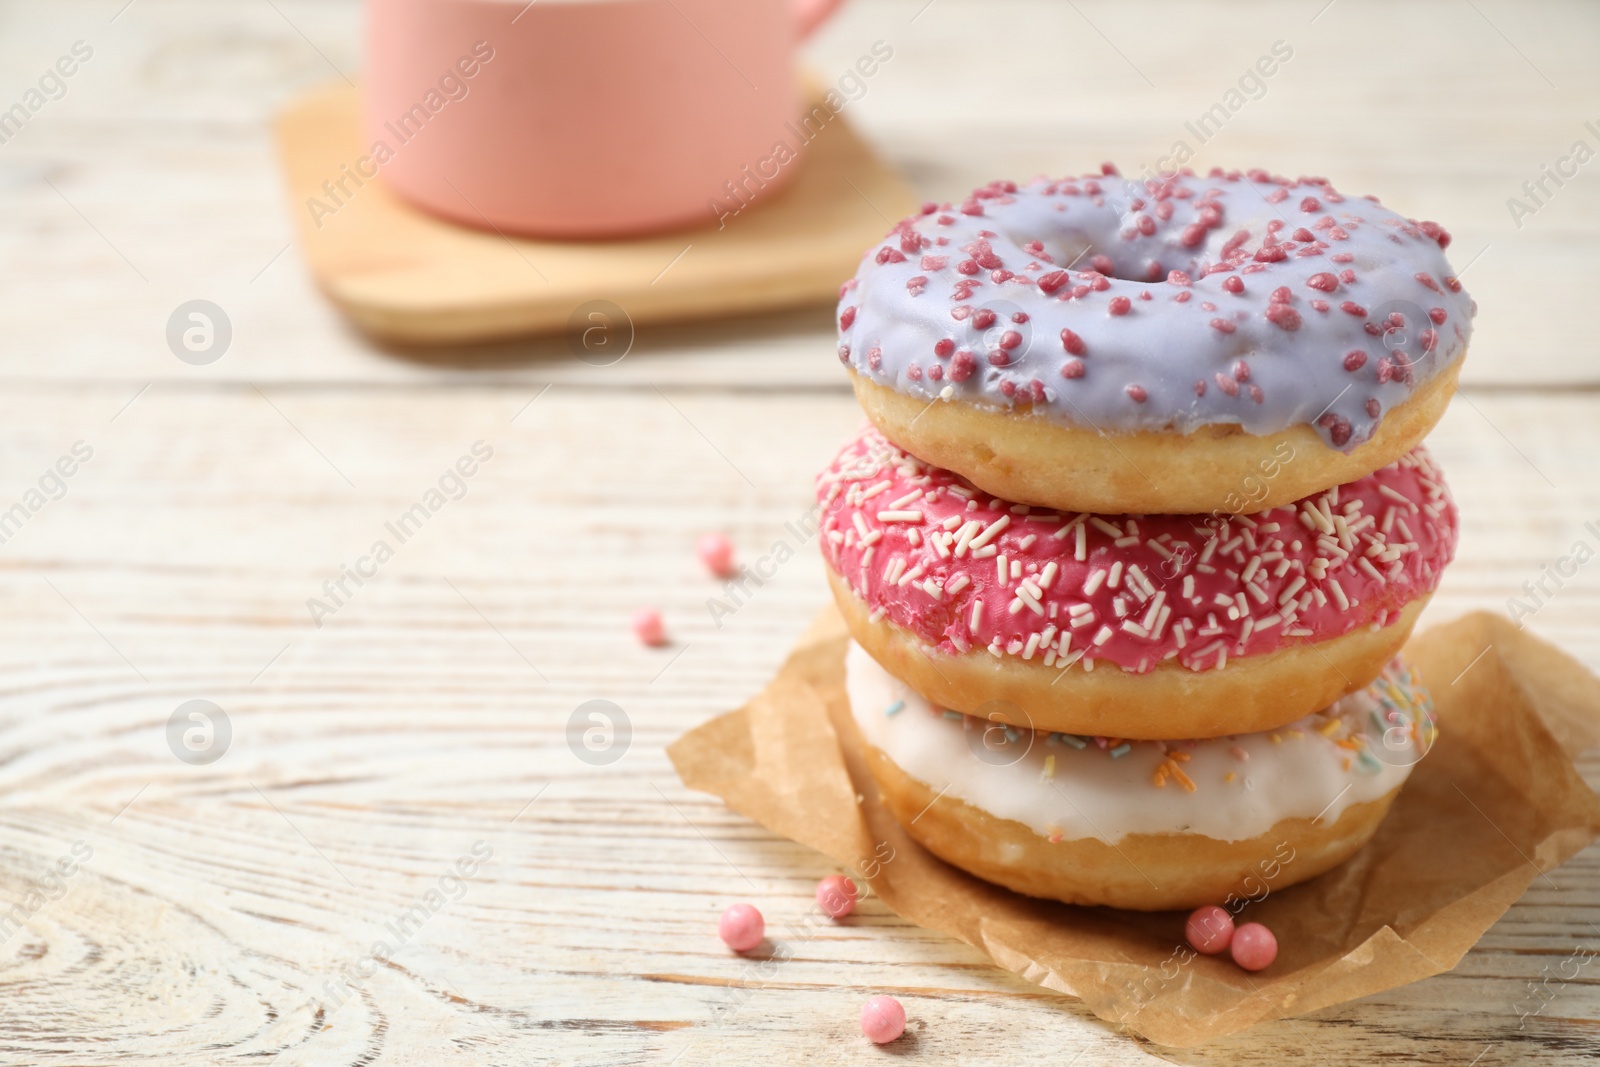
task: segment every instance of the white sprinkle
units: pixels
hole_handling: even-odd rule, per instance
[[[1107,581],[1109,588],[1114,589],[1118,588],[1120,584],[1123,566],[1121,560],[1113,562]]]
[[[1182,595],[1186,598],[1192,598],[1194,595],[1194,577],[1192,574],[1184,576]]]
[[[1080,523],[1075,526],[1075,545],[1074,558],[1078,561],[1086,561],[1087,557],[1086,542],[1086,532],[1087,528],[1085,524]]]
[[[959,558],[966,555],[972,539],[982,528],[982,524],[976,520],[970,520],[962,526],[957,536],[957,543],[953,554]]]
[[[1058,565],[1054,560],[1050,560],[1046,565],[1039,577],[1038,584],[1041,589],[1048,589],[1053,582],[1058,572]]]
[[[1110,640],[1114,635],[1114,631],[1108,626],[1102,626],[1095,636],[1092,643],[1095,647],[1102,646]]]
[[[957,575],[948,582],[945,587],[945,592],[952,596],[964,589],[970,582],[969,577],[964,573]]]
[[[1095,568],[1089,575],[1084,584],[1083,591],[1085,595],[1092,596],[1097,592],[1106,578],[1106,573],[1105,569]]]
[[[986,546],[989,542],[1009,525],[1011,520],[1009,514],[1001,514],[1003,515],[981,531],[970,543],[970,548],[977,549]]]
[[[1416,505],[1408,498],[1391,487],[1385,484],[1379,484],[1378,489],[1379,493],[1389,498],[1406,507],[1413,512],[1418,510]]]
[[[1044,613],[1043,608],[1028,590],[1026,583],[1017,589],[1016,598],[1010,606],[1011,614],[1016,614],[1024,606],[1035,614],[1042,617]]]
[[[886,523],[908,523],[919,524],[923,522],[923,513],[915,510],[884,510],[877,513],[878,521]]]
[[[899,499],[893,502],[888,506],[892,509],[902,509],[921,499],[923,495],[923,489],[916,489]]]
[[[980,598],[974,600],[972,606],[969,619],[969,632],[975,636],[978,632],[983,602]]]
[[[1088,522],[1092,524],[1108,536],[1114,538],[1119,538],[1123,535],[1123,531],[1118,527],[1097,516],[1090,516]]]
[[[1302,576],[1297,576],[1279,597],[1278,602],[1280,606],[1294,600],[1300,589],[1306,585],[1306,579]]]
[[[1009,574],[1009,570],[1007,558],[1004,554],[999,554],[996,559],[997,581],[1003,586],[1008,583]]]

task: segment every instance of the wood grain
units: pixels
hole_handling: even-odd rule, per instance
[[[702,574],[691,551],[699,532],[726,529],[748,562],[768,553],[809,503],[810,479],[860,417],[830,358],[829,309],[645,330],[622,364],[588,368],[555,344],[516,344],[401,358],[362,342],[318,297],[294,254],[266,120],[298,90],[359,68],[355,3],[166,1],[66,2],[3,8],[0,101],[10,100],[77,38],[96,55],[0,154],[0,375],[0,513],[81,439],[95,454],[0,550],[0,1064],[498,1064],[862,1062],[856,1015],[869,990],[903,998],[912,1036],[891,1054],[931,1062],[1232,1063],[1567,1063],[1600,1056],[1600,987],[1592,961],[1571,979],[1547,978],[1600,940],[1600,851],[1591,848],[1535,886],[1450,974],[1184,1054],[1143,1046],[870,901],[846,924],[807,924],[820,858],[677,786],[661,748],[685,729],[745,699],[764,682],[825,596],[819,560],[803,549],[717,626],[705,602],[731,595]],[[1598,18],[1590,7],[1430,4],[1130,4],[858,2],[812,46],[810,63],[826,75],[883,38],[897,53],[849,115],[931,196],[945,197],[998,174],[1087,166],[1157,151],[1275,37],[1294,40],[1297,59],[1208,146],[1219,164],[1274,159],[1448,222],[1465,254],[1493,245],[1467,278],[1484,309],[1465,388],[1431,441],[1465,516],[1461,553],[1422,624],[1474,607],[1498,608],[1600,522],[1600,380],[1583,295],[1595,280],[1597,179],[1586,171],[1516,231],[1503,201],[1591,117]],[[306,606],[479,440],[495,455],[319,628]],[[1600,580],[1585,565],[1527,623],[1600,667]],[[161,336],[172,307],[194,296],[217,300],[234,320],[234,348],[209,368],[176,361]],[[328,991],[481,840],[494,857],[346,996]],[[191,698],[215,701],[235,730],[227,755],[207,767],[179,762],[164,737],[169,715]],[[756,901],[793,955],[764,969],[729,956],[712,934],[717,911],[738,898]],[[619,763],[591,767],[567,747],[568,716],[596,697],[625,709],[634,737]],[[94,852],[9,934],[5,912],[79,840]],[[627,635],[628,614],[646,602],[662,607],[675,643],[642,650]]]

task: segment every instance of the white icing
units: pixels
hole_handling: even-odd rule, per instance
[[[1348,806],[1382,797],[1403,783],[1432,740],[1432,706],[1419,690],[1414,704],[1404,669],[1392,665],[1378,681],[1324,710],[1279,730],[1199,741],[1136,742],[1118,759],[1089,738],[1081,751],[1059,735],[1012,729],[1012,739],[1004,740],[1004,729],[971,717],[951,718],[883,668],[852,641],[846,659],[847,691],[863,738],[933,792],[959,799],[999,817],[1023,823],[1043,836],[1116,842],[1130,834],[1182,832],[1231,841],[1257,837],[1291,816],[1335,821]],[[1173,776],[1159,788],[1153,781],[1168,752],[1189,755],[1177,765],[1196,786],[1192,793]],[[1366,754],[1336,742],[1357,737]],[[1046,776],[1047,757],[1054,757],[1052,775]]]

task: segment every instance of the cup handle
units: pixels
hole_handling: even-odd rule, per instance
[[[796,0],[795,6],[797,37],[802,40],[815,31],[833,12],[843,0]]]

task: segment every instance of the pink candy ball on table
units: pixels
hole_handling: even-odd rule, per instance
[[[1232,916],[1223,908],[1213,904],[1197,908],[1188,918],[1185,929],[1186,940],[1195,951],[1207,955],[1217,955],[1227,950],[1235,935],[1235,928]]]
[[[904,1033],[906,1018],[903,1006],[893,997],[880,995],[870,998],[863,1007],[861,1014],[861,1025],[863,1033],[875,1044],[885,1044],[898,1038]]]
[[[640,643],[649,646],[658,646],[666,643],[664,624],[659,611],[653,608],[645,607],[636,611],[632,618],[631,624],[633,632]]]
[[[1262,970],[1271,965],[1277,955],[1278,947],[1275,935],[1264,925],[1257,923],[1246,923],[1236,927],[1231,944],[1231,952],[1234,962],[1244,969],[1252,972]]]
[[[818,885],[815,896],[819,907],[832,918],[841,919],[852,913],[858,900],[855,885],[849,878],[842,875],[832,875],[821,880]]]
[[[697,542],[697,554],[702,562],[712,574],[721,577],[729,577],[737,572],[733,564],[734,549],[728,538],[724,534],[714,532],[703,535]]]
[[[760,944],[764,936],[764,918],[752,904],[738,903],[729,906],[721,915],[718,928],[719,936],[732,949],[739,952],[751,951]]]

